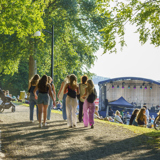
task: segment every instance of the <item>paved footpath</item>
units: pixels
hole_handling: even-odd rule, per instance
[[[95,128],[93,129],[83,127],[83,123],[78,123],[77,128],[68,128],[66,121],[62,120],[62,115],[55,113],[51,113],[52,120],[48,121],[48,127],[38,128],[38,122],[31,123],[28,121],[29,117],[29,108],[24,106],[17,106],[14,114],[10,110],[6,110],[0,114],[0,118],[4,122],[0,124],[2,132],[2,153],[5,153],[5,158],[1,159],[20,160],[25,159],[46,160],[50,159],[51,160],[102,160],[106,159],[111,160],[142,160],[140,159],[149,160],[159,160],[160,155],[159,151],[151,147],[146,145],[147,137],[141,135],[137,135],[130,131],[119,126],[107,124],[105,123],[95,122]]]

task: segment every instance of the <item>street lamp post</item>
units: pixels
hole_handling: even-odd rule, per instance
[[[52,32],[46,30],[42,30],[52,35],[52,40],[51,49],[52,47],[51,54],[51,77],[53,80],[54,82],[54,72],[53,74],[54,68],[54,25],[52,25]],[[40,31],[36,31],[38,32],[35,32],[34,36],[41,36],[41,32]]]

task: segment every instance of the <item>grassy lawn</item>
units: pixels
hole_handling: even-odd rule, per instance
[[[158,131],[154,129],[148,128],[139,127],[135,126],[128,125],[115,123],[114,122],[110,122],[102,120],[95,119],[95,121],[102,123],[104,123],[116,126],[120,126],[124,128],[126,128],[131,131],[138,135],[146,135],[148,138],[148,143],[152,145],[154,145],[154,147],[160,148],[160,130]],[[27,104],[20,102],[12,102],[16,105],[22,105],[28,107],[29,107],[29,104]],[[52,110],[52,113],[55,113],[62,114],[62,112],[57,110]]]

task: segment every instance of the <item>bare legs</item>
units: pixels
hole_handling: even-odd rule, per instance
[[[43,117],[44,121],[43,119],[45,125],[47,115],[47,111],[48,105],[43,105],[43,113],[44,111]]]
[[[47,114],[47,109],[48,105],[38,104],[38,115],[39,123],[41,123],[42,115],[42,110],[43,112],[43,121],[45,125]]]

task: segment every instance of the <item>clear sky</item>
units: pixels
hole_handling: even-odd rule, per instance
[[[155,80],[160,80],[160,47],[157,48],[152,45],[148,42],[144,45],[139,44],[139,36],[136,32],[135,34],[136,28],[132,26],[128,25],[126,25],[126,31],[125,29],[126,33],[125,39],[127,44],[126,48],[125,46],[122,51],[118,50],[117,54],[113,53],[111,54],[107,53],[103,55],[102,56],[103,50],[104,49],[100,49],[96,54],[98,58],[95,62],[95,64],[90,71],[94,73],[98,76],[108,77],[109,78],[124,77],[128,76],[137,77],[147,78]]]

